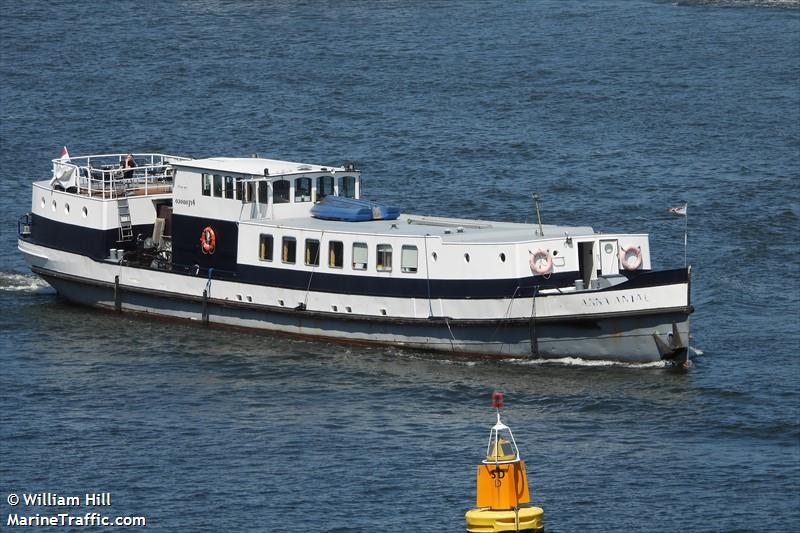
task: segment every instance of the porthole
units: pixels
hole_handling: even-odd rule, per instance
[[[52,203],[51,208],[54,213],[57,209],[57,204],[56,200],[53,200]]]
[[[552,254],[554,257],[558,255],[558,250],[554,250]]]
[[[506,257],[505,253],[500,253],[499,256],[499,258],[501,262],[505,262],[506,261]]]
[[[86,206],[85,205],[82,209],[82,215],[85,219],[88,215],[88,210]]]
[[[70,207],[68,203],[65,203],[64,208],[64,213],[67,215],[69,215],[70,211]]]
[[[435,262],[437,261],[438,257],[437,253],[436,252],[432,252],[431,255],[432,260]]]
[[[465,252],[464,257],[465,262],[469,263],[470,261],[470,254]]]
[[[43,208],[44,209],[46,205],[46,201],[44,197],[42,197],[41,200],[41,208]]]

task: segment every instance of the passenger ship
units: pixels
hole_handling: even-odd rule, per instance
[[[342,342],[401,346],[418,349],[513,358],[580,358],[629,362],[687,362],[690,303],[690,268],[653,271],[647,234],[596,233],[591,227],[529,224],[413,215],[362,200],[360,172],[351,164],[335,167],[260,158],[217,157],[194,159],[158,154],[134,154],[135,168],[120,168],[124,154],[55,158],[52,178],[33,183],[31,212],[20,217],[18,247],[31,269],[71,302],[112,310],[188,319],[204,324],[256,329]]]

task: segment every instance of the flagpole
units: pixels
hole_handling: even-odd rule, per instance
[[[685,213],[685,222],[684,245],[684,267],[688,266],[687,265],[687,256],[688,234],[688,203],[684,205]]]

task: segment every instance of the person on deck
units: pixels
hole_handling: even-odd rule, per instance
[[[123,175],[124,179],[128,179],[132,178],[134,173],[133,169],[137,166],[133,154],[129,153],[125,158],[121,166],[124,169],[129,169],[124,171]]]

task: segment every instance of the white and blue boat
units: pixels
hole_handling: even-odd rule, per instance
[[[191,159],[161,154],[134,154],[135,168],[120,168],[123,153],[54,159],[52,176],[33,183],[31,211],[20,219],[18,246],[29,266],[71,302],[118,311],[183,319],[205,324],[262,330],[348,343],[367,343],[497,357],[538,358],[576,357],[630,362],[687,361],[690,319],[690,268],[654,270],[646,233],[600,233],[586,226],[542,225],[415,215],[362,199],[360,172],[351,164],[334,167],[260,158],[218,157]]]

